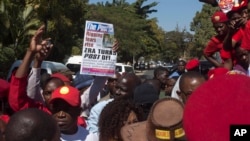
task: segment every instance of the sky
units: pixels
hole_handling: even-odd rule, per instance
[[[197,11],[201,11],[203,3],[198,1],[199,0],[148,0],[144,3],[147,4],[154,2],[158,2],[158,5],[152,9],[155,9],[159,11],[151,14],[150,13],[150,18],[152,17],[156,17],[158,20],[158,25],[164,30],[168,32],[169,31],[175,30],[178,24],[178,26],[181,30],[182,29],[186,28],[188,32],[189,30],[190,32],[190,24],[192,21]],[[112,0],[89,0],[90,3],[94,3],[103,1],[105,2],[107,1],[112,2]],[[135,2],[137,0],[125,0],[130,3],[132,2]]]

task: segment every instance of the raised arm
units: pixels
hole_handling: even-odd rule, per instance
[[[45,45],[46,42],[44,40],[42,43],[42,35],[45,29],[45,27],[43,24],[36,32],[32,38],[30,43],[30,47],[27,50],[25,55],[23,59],[23,61],[17,70],[15,74],[15,77],[20,78],[21,78],[27,75],[29,70],[29,67],[36,53],[42,50],[42,45]]]
[[[39,53],[38,52],[34,58],[33,65],[31,71],[29,75],[28,81],[27,92],[28,97],[37,101],[44,103],[44,99],[41,93],[41,88],[40,84],[41,76],[41,67],[42,63],[46,56],[39,55]],[[49,42],[46,43],[46,47],[49,48],[51,45],[49,40],[51,39],[45,39]]]
[[[34,57],[37,59],[40,59],[41,62],[48,54],[52,46],[46,46],[47,41],[46,40],[42,40],[42,34],[44,31],[44,26],[41,26],[36,32],[32,38],[30,43],[30,47],[28,48],[21,64],[17,70],[15,74],[13,74],[11,79],[10,86],[10,90],[8,99],[11,107],[14,111],[19,111],[19,110],[31,107],[35,107],[36,105],[35,101],[31,99],[27,96],[26,90],[27,84],[27,78],[29,67]]]

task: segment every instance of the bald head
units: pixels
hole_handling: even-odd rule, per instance
[[[52,117],[52,116],[45,112],[38,109],[32,108],[28,109],[26,109],[18,112],[13,115],[10,119],[5,131],[5,137],[6,141],[59,141],[59,129],[56,122]]]
[[[183,102],[185,103],[186,101],[193,92],[194,91],[202,84],[206,81],[205,77],[201,74],[198,72],[192,71],[188,71],[190,72],[187,72],[183,74],[182,75],[179,82],[180,91],[177,91],[177,94],[181,97]]]
[[[141,79],[133,73],[127,73],[123,75],[118,79],[116,93],[116,95],[128,95],[132,96],[133,94],[133,92],[136,87],[137,86],[141,84]]]

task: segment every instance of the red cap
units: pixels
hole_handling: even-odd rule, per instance
[[[2,79],[0,79],[0,98],[6,97],[8,94],[10,85],[9,84],[6,80]]]
[[[59,78],[60,79],[64,82],[70,82],[69,78],[64,75],[60,73],[55,73],[50,76],[52,77]]]
[[[187,70],[191,70],[199,66],[200,63],[198,59],[192,59],[188,61],[185,67]]]
[[[196,89],[189,98],[184,108],[184,117],[183,115],[184,129],[188,140],[193,141],[229,141],[230,133],[230,125],[245,125],[250,124],[250,114],[249,110],[250,104],[249,100],[250,98],[250,88],[249,90],[250,82],[250,77],[243,75],[234,75],[222,75],[209,80]]]
[[[71,86],[63,86],[61,87],[60,87],[53,91],[52,96],[50,102],[50,104],[51,102],[52,104],[55,99],[62,99],[68,103],[72,106],[77,107],[75,106],[80,106],[80,94],[78,90],[78,89],[75,88]]]
[[[226,14],[221,11],[217,11],[212,15],[211,20],[213,23],[222,23],[228,21],[228,19],[226,15]]]

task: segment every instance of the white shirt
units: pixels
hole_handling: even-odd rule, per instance
[[[176,82],[172,90],[171,97],[175,98],[181,101],[183,100],[178,96],[177,91],[180,91],[179,84],[179,82],[181,77],[180,75]]]

